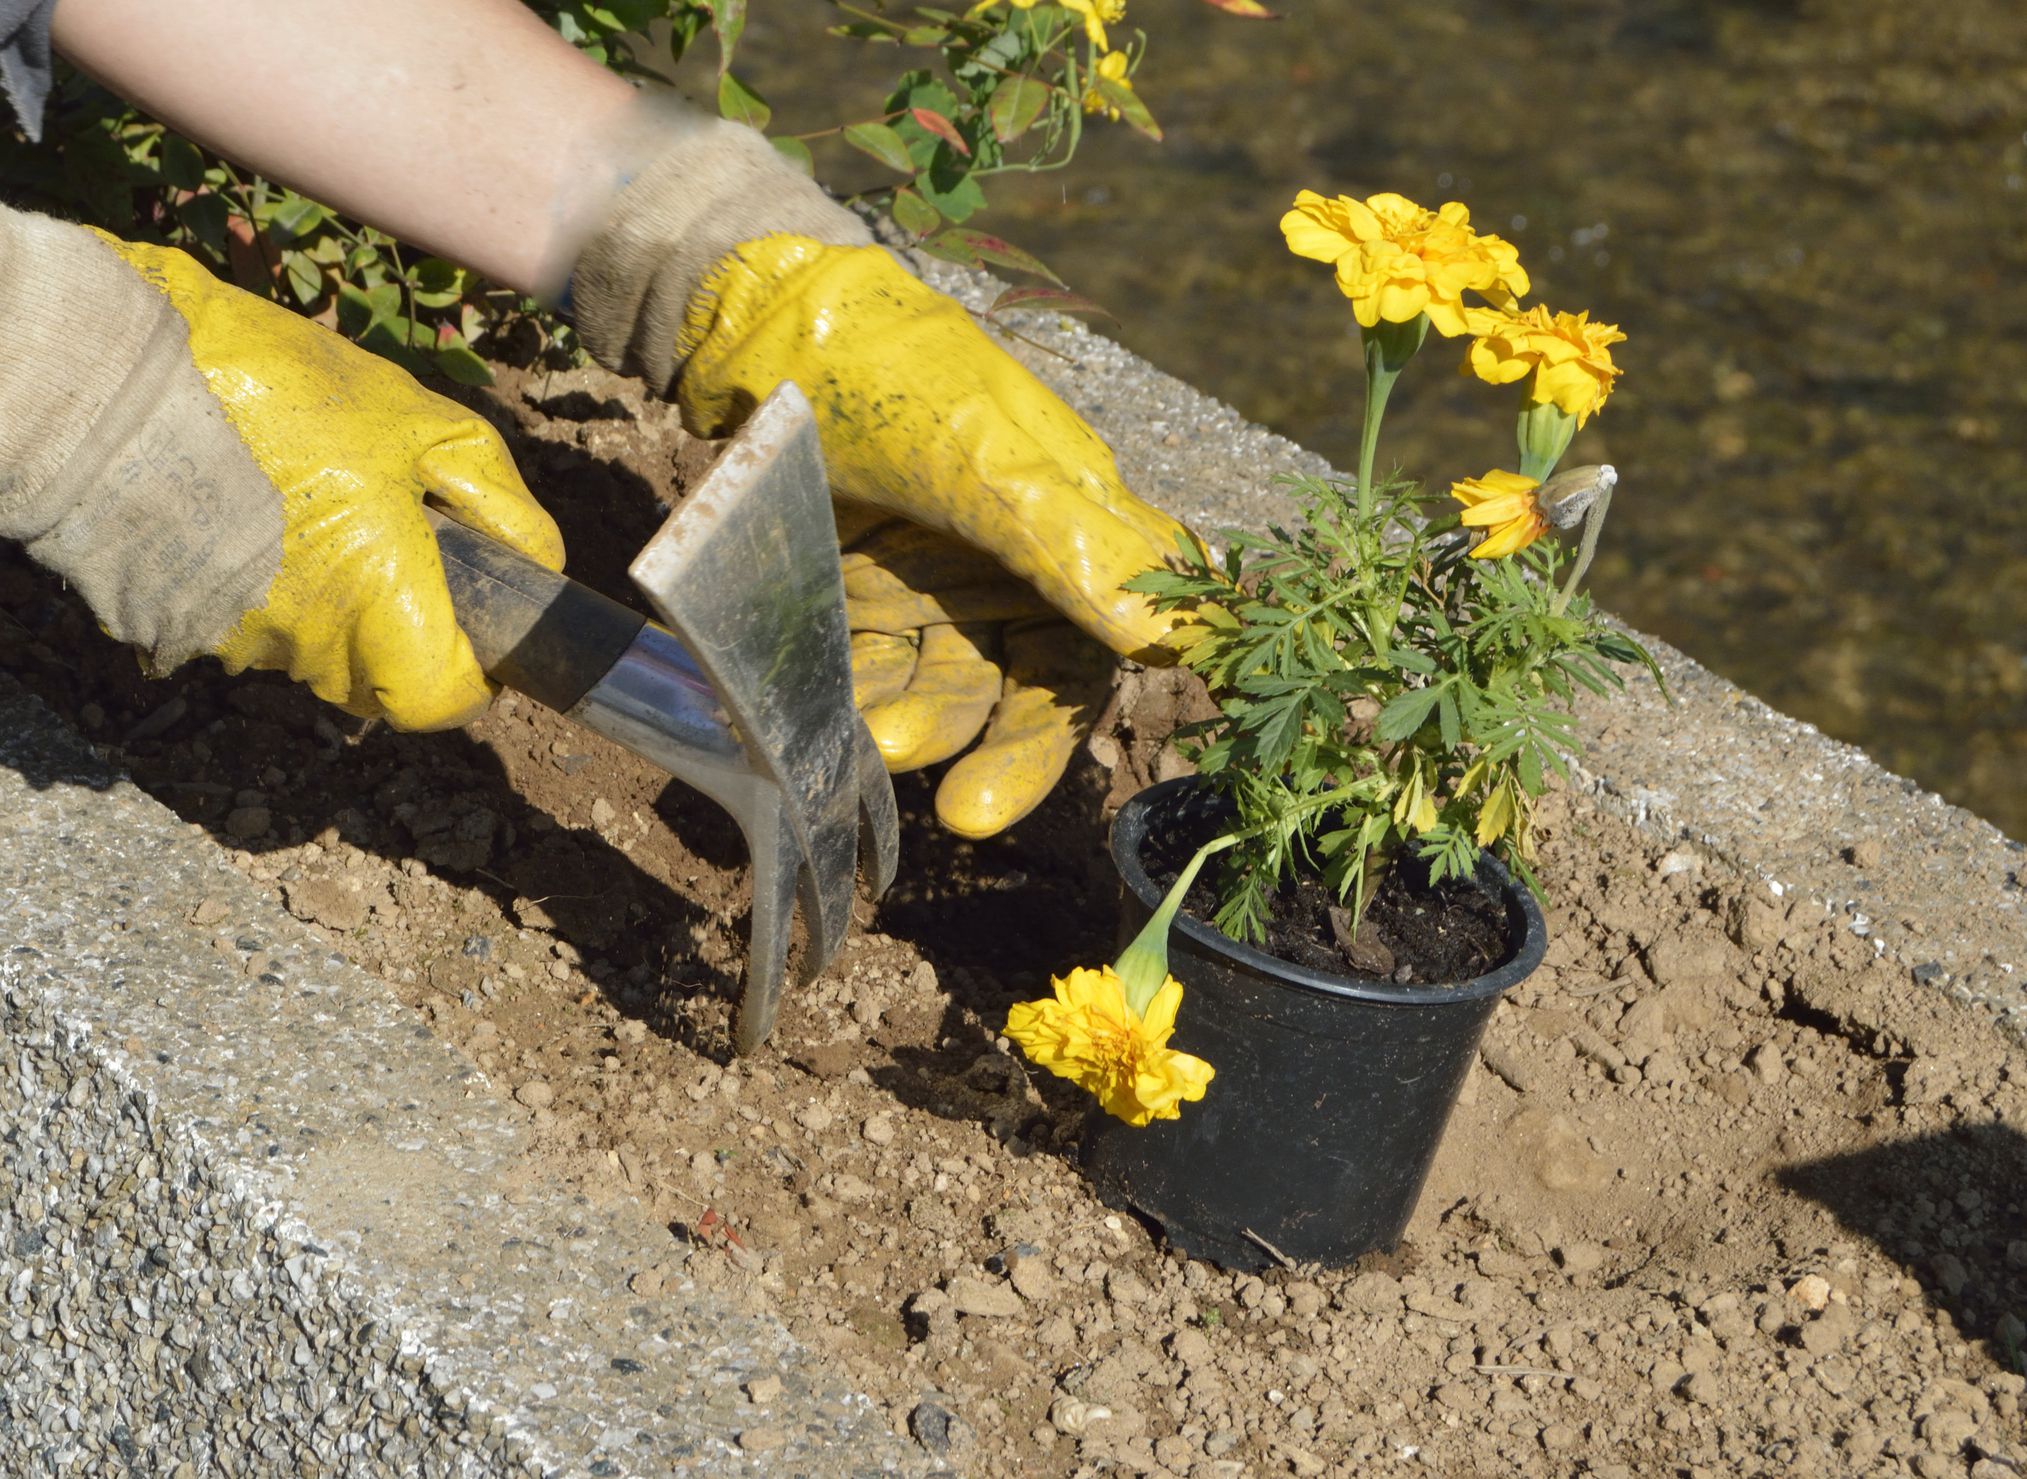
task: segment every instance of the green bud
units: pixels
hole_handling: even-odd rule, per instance
[[[1544,483],[1568,447],[1577,427],[1577,419],[1564,412],[1551,401],[1540,402],[1524,398],[1516,429],[1520,458],[1519,473]]]

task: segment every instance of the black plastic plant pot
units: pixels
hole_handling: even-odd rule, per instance
[[[1181,1105],[1181,1117],[1135,1128],[1094,1109],[1082,1143],[1082,1167],[1101,1194],[1154,1220],[1181,1251],[1234,1269],[1257,1270],[1275,1261],[1267,1246],[1290,1259],[1338,1266],[1399,1243],[1497,998],[1532,974],[1546,951],[1546,925],[1530,893],[1488,854],[1477,875],[1478,886],[1504,899],[1511,955],[1498,969],[1466,982],[1410,985],[1321,972],[1278,960],[1181,913],[1170,932],[1169,967],[1186,989],[1171,1046],[1208,1060],[1216,1072],[1203,1101]],[[1129,800],[1113,822],[1111,850],[1125,883],[1121,943],[1135,935],[1163,896],[1141,859],[1149,835],[1173,835],[1192,848],[1213,835],[1229,810],[1191,777],[1161,783]]]

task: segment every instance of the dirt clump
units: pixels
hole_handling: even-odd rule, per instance
[[[904,876],[812,988],[790,991],[774,1043],[749,1061],[726,1051],[747,910],[738,832],[706,802],[533,703],[508,697],[462,734],[408,737],[344,719],[278,678],[227,679],[209,662],[151,683],[69,595],[12,553],[0,558],[0,670],[47,700],[335,945],[373,970],[529,1119],[529,1174],[560,1178],[593,1200],[635,1198],[671,1230],[632,1274],[641,1294],[709,1286],[781,1319],[927,1449],[976,1474],[1910,1475],[1994,1479],[2022,1473],[2027,1301],[2027,1062],[1981,1017],[1917,983],[1819,911],[1675,852],[1568,797],[1543,807],[1541,874],[1554,901],[1548,962],[1498,1008],[1405,1243],[1357,1269],[1237,1275],[1168,1254],[1130,1213],[1095,1201],[1074,1167],[1083,1103],[1024,1064],[998,1033],[1010,1003],[1046,992],[1049,972],[1112,953],[1116,886],[1103,845],[1109,806],[1177,766],[1164,737],[1195,701],[1176,675],[1129,672],[1060,794],[1003,840],[967,844],[935,831],[924,780],[902,779]],[[619,595],[624,558],[706,457],[623,383],[588,371],[545,377],[505,369],[487,404],[596,582]],[[255,976],[266,952],[220,905],[192,921]]]

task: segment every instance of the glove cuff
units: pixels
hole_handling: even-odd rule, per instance
[[[217,645],[246,609],[260,604],[279,566],[283,530],[280,498],[260,472],[191,360],[187,326],[164,297],[83,228],[0,207],[0,322],[8,325],[10,352],[0,356],[0,536],[22,541],[31,557],[75,585],[109,634],[143,650],[158,673]]]
[[[786,232],[834,245],[859,246],[873,241],[867,226],[783,157],[754,128],[708,117],[668,95],[655,95],[641,103],[655,145],[615,201],[603,224],[583,248],[570,279],[570,305],[580,339],[601,365],[636,376],[667,397],[682,361],[678,341],[689,305],[720,261],[746,241]]]

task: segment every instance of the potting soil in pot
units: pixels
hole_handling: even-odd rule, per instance
[[[1489,973],[1511,956],[1506,913],[1498,899],[1463,879],[1430,886],[1427,865],[1414,857],[1397,859],[1369,900],[1354,935],[1349,906],[1312,871],[1295,871],[1271,897],[1272,915],[1262,949],[1277,958],[1317,970],[1413,984],[1461,982]],[[1159,834],[1142,853],[1150,874],[1163,889],[1173,882],[1203,837]],[[1208,925],[1218,910],[1218,860],[1213,858],[1185,897],[1184,912]]]

